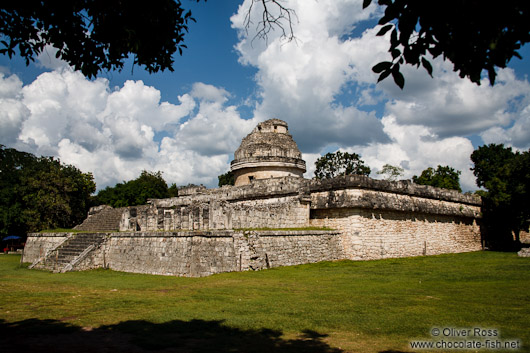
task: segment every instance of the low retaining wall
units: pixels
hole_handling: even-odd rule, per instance
[[[55,248],[65,241],[73,233],[30,233],[27,238],[23,254],[23,262],[27,262],[31,263],[46,255],[47,252]]]
[[[105,240],[82,261],[76,264],[73,270],[84,270],[98,268],[108,268],[118,271],[152,274],[196,277],[207,276],[215,273],[254,270],[331,260],[345,259],[345,255],[342,249],[342,238],[337,231],[229,231],[135,232],[124,232],[106,233]],[[58,243],[66,239],[66,235],[51,237],[47,234],[29,234],[24,262],[33,262],[45,254],[46,250],[40,251],[44,246],[53,248],[45,244],[52,238]],[[73,236],[83,236],[81,233]]]
[[[104,241],[100,244],[84,259],[73,266],[72,270],[85,270],[99,268],[107,268],[119,271],[150,274],[195,277],[207,276],[216,273],[265,269],[275,267],[344,259],[359,260],[416,256],[475,251],[481,250],[481,244],[479,228],[474,220],[464,218],[457,220],[450,216],[409,214],[388,211],[375,213],[360,209],[343,208],[330,210],[312,210],[312,223],[316,226],[335,227],[336,231],[317,230],[313,231],[235,231],[231,230],[162,232],[121,232],[105,233]],[[84,233],[57,233],[53,234],[29,234],[24,254],[24,262],[33,262],[45,256],[47,251],[55,248],[70,236],[80,236]]]
[[[246,232],[228,231],[211,231],[209,232],[128,232],[111,234],[105,250],[105,267],[120,271],[169,275],[200,277],[222,272],[244,271],[338,259],[341,253],[338,233],[327,231],[250,231]]]

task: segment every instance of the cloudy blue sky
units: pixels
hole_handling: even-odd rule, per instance
[[[374,36],[378,31],[376,24],[380,9],[373,5],[363,12],[361,0],[287,0],[285,5],[296,10],[297,20],[293,26],[297,41],[285,42],[277,31],[270,34],[267,41],[255,39],[255,25],[245,30],[244,21],[250,1],[182,2],[191,9],[198,23],[192,23],[185,39],[188,48],[182,57],[176,56],[175,71],[150,75],[142,69],[128,64],[122,72],[103,73],[96,80],[89,80],[54,58],[53,47],[49,49],[27,68],[22,60],[0,56],[0,144],[39,155],[55,156],[85,172],[93,172],[98,189],[137,177],[142,170],[161,171],[167,182],[179,185],[193,183],[216,187],[218,175],[227,171],[234,152],[241,140],[258,122],[276,117],[286,121],[308,164],[307,177],[312,177],[314,162],[321,154],[339,149],[359,153],[372,170],[372,177],[386,163],[403,166],[407,179],[430,166],[449,165],[461,171],[461,183],[464,190],[476,189],[469,156],[478,145],[501,142],[517,149],[530,149],[530,50],[527,45],[521,52],[524,60],[513,59],[509,68],[499,71],[496,85],[492,88],[486,79],[478,86],[460,78],[452,70],[451,64],[440,59],[434,60],[434,80],[423,69],[405,68],[406,85],[402,92],[390,79],[376,85],[377,76],[370,71],[375,63],[389,59],[388,39]],[[253,16],[262,15],[256,6]]]

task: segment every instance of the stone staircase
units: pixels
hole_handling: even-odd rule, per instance
[[[101,207],[96,207],[90,210],[87,218],[81,224],[74,227],[74,229],[84,231],[102,232],[105,231],[118,231],[119,229],[121,218],[125,208],[113,208],[109,206],[99,206]]]
[[[46,256],[38,260],[29,267],[33,268],[46,269],[56,273],[61,272],[66,272],[75,269],[75,266],[84,259],[105,240],[106,233],[78,233],[69,238],[58,247],[47,253]]]

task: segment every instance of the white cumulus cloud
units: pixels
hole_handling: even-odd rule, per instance
[[[357,22],[368,18],[373,14],[372,10],[362,10],[362,1],[288,1],[283,5],[294,10],[297,16],[293,21],[293,29],[297,40],[287,43],[273,31],[265,46],[262,41],[257,45],[253,44],[261,39],[255,38],[255,27],[245,28],[244,20],[250,4],[250,0],[241,5],[238,13],[232,17],[232,25],[239,31],[240,41],[236,47],[240,55],[240,61],[245,64],[254,66],[259,69],[256,80],[260,88],[261,100],[254,114],[260,120],[276,117],[287,121],[291,130],[302,150],[314,153],[331,144],[346,146],[354,144],[364,144],[376,141],[385,142],[387,138],[382,130],[382,125],[373,113],[360,110],[353,104],[337,103],[336,98],[342,91],[347,83],[358,77],[366,77],[366,62],[375,63],[378,55],[368,55],[369,47],[365,41],[354,38],[344,39],[343,36],[352,30]],[[261,9],[253,9],[252,16],[259,16]],[[373,39],[382,48],[385,42],[381,39]],[[374,31],[368,31],[365,36],[374,38]],[[259,23],[259,17],[254,17],[253,24]],[[363,67],[357,64],[357,60],[363,63]]]
[[[13,144],[17,142],[17,137],[20,133],[24,122],[28,117],[30,112],[25,105],[21,102],[22,90],[22,82],[15,74],[7,77],[2,73],[0,73],[0,140],[0,144]]]
[[[111,90],[107,79],[88,80],[79,73],[68,69],[61,69],[42,74],[25,87],[16,75],[8,76],[0,74],[0,143],[39,155],[51,155],[94,175],[99,188],[135,178],[144,170],[163,171],[166,181],[180,185],[190,183],[203,183],[210,186],[217,185],[217,175],[224,173],[229,169],[229,156],[238,146],[242,138],[252,129],[255,122],[241,119],[235,106],[227,105],[229,94],[226,90],[202,83],[195,83],[191,91],[178,97],[179,105],[160,101],[161,94],[156,88],[146,85],[141,81],[126,81],[123,86]]]
[[[404,167],[408,178],[431,166],[448,165],[462,172],[461,181],[465,189],[476,189],[469,158],[473,150],[471,138],[480,136],[485,143],[505,143],[522,149],[530,145],[529,127],[530,85],[526,79],[517,78],[511,69],[499,70],[496,85],[492,87],[486,80],[479,86],[459,77],[452,69],[452,64],[439,58],[433,61],[434,78],[430,77],[424,69],[407,66],[401,67],[406,79],[405,90],[400,90],[390,78],[376,85],[377,75],[370,70],[377,62],[393,60],[388,52],[390,32],[384,37],[376,37],[379,26],[368,27],[356,37],[350,35],[354,28],[366,25],[366,20],[382,14],[376,5],[362,11],[362,1],[349,0],[291,0],[281,3],[287,8],[293,9],[297,15],[293,23],[294,34],[298,39],[287,43],[277,31],[271,32],[267,42],[256,39],[256,25],[260,22],[261,9],[253,9],[251,26],[245,27],[245,19],[251,0],[246,0],[232,18],[232,27],[238,30],[240,40],[236,46],[242,64],[257,67],[256,81],[260,90],[260,101],[253,114],[259,119],[274,117],[286,120],[304,155],[309,157],[307,176],[312,176],[314,160],[321,154],[335,148],[360,153],[374,172],[387,163]]]
[[[261,19],[260,1],[244,0],[236,13],[231,18],[231,26],[238,34],[238,41],[234,46],[241,64],[254,67],[256,89],[251,97],[238,97],[246,110],[254,108],[250,120],[242,119],[237,105],[233,104],[234,92],[202,82],[188,83],[191,88],[179,96],[176,103],[162,102],[160,90],[139,80],[126,81],[122,86],[110,88],[108,79],[88,80],[55,58],[54,48],[49,48],[38,58],[40,65],[55,70],[44,73],[25,85],[17,76],[0,73],[0,144],[41,155],[53,155],[86,171],[93,172],[99,188],[137,177],[142,170],[163,171],[167,182],[176,184],[200,183],[215,187],[218,175],[228,170],[231,156],[244,136],[261,120],[278,118],[286,121],[307,162],[307,177],[312,177],[316,159],[323,153],[338,149],[359,153],[375,174],[386,163],[404,167],[406,179],[418,174],[425,168],[448,165],[462,172],[461,181],[464,189],[475,189],[469,157],[476,143],[503,143],[522,150],[530,148],[530,83],[510,69],[499,70],[496,84],[492,88],[487,81],[478,86],[458,77],[451,64],[440,59],[432,60],[434,71],[432,79],[422,68],[402,67],[407,82],[401,91],[390,78],[378,84],[372,66],[381,61],[390,60],[388,37],[376,37],[379,28],[374,21],[382,12],[376,4],[363,11],[362,0],[286,0],[281,4],[296,11],[292,19],[295,40],[287,42],[278,29],[270,32],[267,40],[256,38],[257,28]],[[249,27],[245,27],[245,17],[252,1],[254,6]]]
[[[409,179],[414,175],[420,175],[423,170],[430,166],[435,168],[439,165],[445,166],[447,165],[461,172],[460,182],[463,189],[468,190],[476,189],[474,176],[470,170],[471,164],[470,156],[473,151],[473,146],[469,139],[461,137],[454,137],[440,138],[427,127],[419,125],[399,125],[394,116],[386,116],[382,120],[385,130],[392,142],[381,144],[371,144],[367,146],[355,146],[350,149],[351,152],[359,153],[368,166],[372,167],[372,176],[377,177],[376,172],[382,169],[384,163],[402,167],[405,171],[404,178]]]

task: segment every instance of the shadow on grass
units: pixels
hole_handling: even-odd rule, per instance
[[[145,321],[127,321],[112,325],[95,328],[84,328],[60,321],[31,319],[12,323],[0,319],[0,351],[5,352],[112,352],[230,352],[296,352],[319,353],[339,353],[344,351],[331,347],[321,340],[328,335],[306,330],[298,339],[281,339],[282,332],[268,329],[248,330],[224,326],[222,321],[213,321],[193,320],[188,322],[177,320],[158,324]]]

